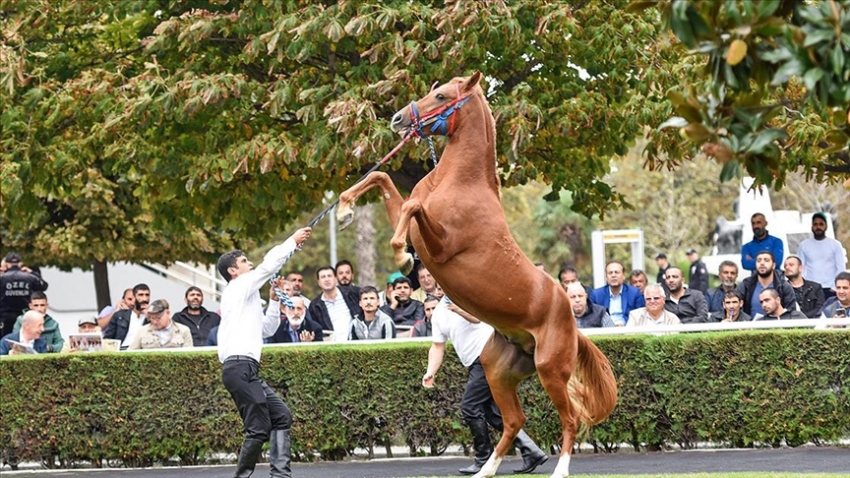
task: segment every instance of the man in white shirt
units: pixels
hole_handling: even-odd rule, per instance
[[[818,211],[812,217],[811,229],[813,237],[803,241],[798,248],[797,255],[805,267],[808,279],[821,285],[826,299],[835,296],[835,276],[845,270],[845,258],[843,248],[840,242],[826,236],[827,225],[826,214]]]
[[[221,319],[218,336],[218,349],[219,359],[223,364],[222,381],[234,400],[243,421],[245,436],[239,456],[235,478],[246,478],[252,475],[264,443],[270,440],[270,455],[271,477],[290,478],[290,433],[292,418],[290,410],[277,394],[258,375],[259,362],[264,338],[274,334],[280,323],[279,317],[275,314],[266,316],[263,312],[259,290],[283,265],[311,234],[311,228],[301,228],[283,243],[271,249],[256,270],[241,250],[235,250],[224,254],[218,259],[217,270],[228,283],[221,296]]]
[[[450,339],[461,362],[469,371],[468,380],[461,404],[461,414],[472,432],[475,461],[471,466],[459,469],[461,474],[473,474],[478,473],[489,457],[493,450],[487,426],[488,422],[497,430],[502,431],[503,425],[501,414],[494,400],[479,357],[494,332],[493,327],[479,320],[454,304],[444,298],[432,313],[432,332],[433,342],[429,351],[427,369],[421,384],[428,389],[434,387],[434,376],[441,366],[445,351],[445,343]],[[548,456],[542,451],[524,431],[520,430],[513,444],[520,449],[523,459],[523,466],[515,473],[530,473],[548,460]]]

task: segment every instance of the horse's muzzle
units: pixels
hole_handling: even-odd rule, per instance
[[[398,112],[392,117],[390,127],[393,132],[400,132],[404,133],[408,129],[411,124],[410,118],[409,117],[405,110],[403,110]]]

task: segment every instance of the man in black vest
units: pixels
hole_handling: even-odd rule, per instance
[[[567,285],[567,294],[570,301],[573,314],[577,322],[579,328],[606,327],[614,327],[615,324],[604,307],[590,302],[584,287],[578,281]]]

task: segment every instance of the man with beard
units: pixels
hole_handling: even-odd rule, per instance
[[[202,307],[204,298],[203,293],[197,286],[191,286],[186,290],[184,299],[187,305],[184,309],[172,316],[172,320],[177,323],[185,326],[192,332],[193,346],[205,346],[211,329],[220,324],[221,318],[217,313],[208,310]]]
[[[323,341],[323,334],[321,325],[306,317],[307,310],[301,297],[291,297],[293,308],[288,308],[285,304],[280,302],[276,292],[272,289],[266,316],[272,316],[276,314],[281,323],[276,332],[269,338],[268,343],[290,343]]]
[[[664,308],[678,317],[682,324],[695,323],[704,323],[708,321],[708,307],[706,303],[704,294],[698,290],[685,289],[683,285],[683,273],[678,267],[668,267],[666,274],[666,280],[668,288],[670,292],[665,301]]]
[[[356,289],[358,287],[353,284],[353,266],[350,261],[343,259],[338,262],[334,268],[336,278],[338,285],[352,287]]]
[[[826,237],[827,222],[825,213],[819,212],[813,215],[811,229],[814,237],[805,240],[800,245],[797,252],[800,259],[805,267],[810,280],[818,283],[822,286],[825,298],[834,297],[835,277],[845,270],[845,256],[841,243],[834,239]]]
[[[779,320],[804,319],[808,318],[803,313],[795,309],[788,309],[783,306],[779,297],[779,294],[776,289],[764,289],[759,295],[759,301],[764,314],[756,317],[752,320]]]
[[[113,316],[106,328],[103,334],[103,338],[119,340],[121,343],[120,349],[125,350],[131,344],[137,332],[148,322],[145,316],[148,305],[150,301],[150,289],[146,284],[140,283],[133,287],[134,307],[131,309],[127,309],[116,312]]]
[[[825,300],[823,290],[820,284],[803,278],[804,267],[807,272],[809,267],[805,267],[800,258],[794,254],[785,259],[784,267],[787,280],[794,290],[796,301],[800,309],[807,317],[812,318],[818,317]]]
[[[734,262],[726,260],[720,263],[718,275],[721,282],[720,286],[709,289],[705,294],[708,309],[710,313],[724,312],[724,299],[727,292],[734,291],[737,285],[738,267]]]
[[[775,259],[773,253],[765,250],[756,254],[756,273],[742,281],[736,289],[744,299],[743,311],[754,318],[758,314],[764,314],[759,298],[762,291],[766,289],[776,289],[781,299],[781,305],[786,309],[796,309],[796,299],[793,288],[785,281],[775,269]]]
[[[775,264],[782,263],[784,256],[784,246],[782,242],[779,238],[769,235],[766,229],[767,223],[765,216],[761,213],[756,213],[751,218],[751,223],[754,239],[742,247],[742,266],[745,270],[756,271],[756,255],[762,251],[769,251],[775,259]],[[749,301],[750,297],[745,297],[745,300]]]

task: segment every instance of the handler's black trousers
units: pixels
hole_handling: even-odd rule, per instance
[[[499,409],[495,402],[482,365],[478,358],[468,368],[468,379],[461,403],[460,407],[463,420],[468,424],[479,419],[484,419],[495,429],[502,431],[503,427],[502,417]]]
[[[258,375],[259,363],[255,360],[246,356],[231,356],[226,359],[223,365],[222,376],[223,384],[231,395],[238,409],[244,425],[245,438],[260,440],[264,442],[269,440],[271,430],[290,430],[292,422],[291,411],[282,400]]]

